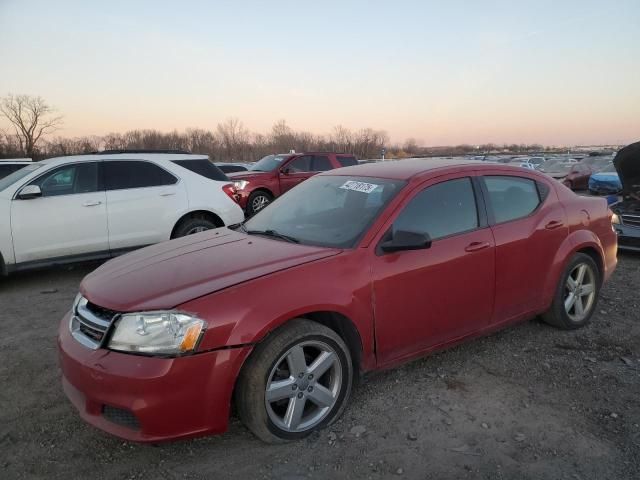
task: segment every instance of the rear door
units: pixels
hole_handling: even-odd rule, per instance
[[[188,203],[187,195],[183,185],[176,176],[152,162],[141,160],[105,160],[103,164],[106,193],[109,234],[109,246],[112,251],[157,243],[168,239],[179,214],[187,209]]]
[[[565,212],[562,206],[558,203],[555,191],[548,181],[507,172],[496,171],[481,178],[487,206],[488,215],[496,245],[496,296],[493,323],[500,323],[524,316],[540,308],[540,289],[545,282],[555,256],[568,231]]]
[[[15,254],[17,263],[80,255],[96,252],[108,253],[108,240],[105,191],[100,187],[98,162],[81,162],[57,167],[41,175],[28,184],[40,186],[42,197],[25,200],[13,199],[11,207],[11,222]]]

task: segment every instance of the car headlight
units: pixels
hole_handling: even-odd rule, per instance
[[[237,180],[233,182],[233,184],[236,190],[241,190],[245,189],[249,182],[245,180]]]
[[[108,347],[113,350],[128,352],[168,355],[188,353],[196,348],[206,325],[204,321],[196,317],[184,313],[167,311],[168,312],[147,312],[123,314],[116,322],[115,330],[109,342]]]
[[[615,213],[613,213],[611,219],[611,223],[615,225],[619,225],[621,223],[620,220],[619,216]]]

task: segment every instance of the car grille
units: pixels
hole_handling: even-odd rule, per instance
[[[114,407],[107,405],[103,405],[102,414],[104,418],[115,424],[136,430],[139,430],[140,428],[139,422],[137,418],[131,411]]]
[[[632,227],[636,227],[640,228],[640,215],[632,215],[624,214],[621,216],[621,220],[624,225]]]
[[[618,247],[621,248],[640,249],[640,237],[618,236]]]
[[[82,298],[78,304],[71,320],[70,327],[71,332],[74,338],[85,346],[92,349],[96,349],[100,347],[114,318],[119,313],[93,304]]]

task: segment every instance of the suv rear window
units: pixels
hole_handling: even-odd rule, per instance
[[[228,181],[229,179],[221,169],[208,159],[189,159],[187,160],[175,160],[174,163],[192,172],[200,175],[211,180],[220,181]]]
[[[158,166],[152,163],[143,161],[104,161],[104,174],[106,190],[115,190],[169,185],[177,183],[177,178]]]
[[[342,167],[353,166],[358,165],[358,163],[357,159],[353,156],[337,156],[336,158],[338,162]]]

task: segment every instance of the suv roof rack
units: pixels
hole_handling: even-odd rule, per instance
[[[191,152],[185,150],[175,149],[113,149],[111,150],[107,150],[92,152],[92,154],[100,155],[103,154],[107,155],[108,154],[165,154],[191,154]]]

